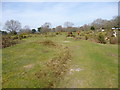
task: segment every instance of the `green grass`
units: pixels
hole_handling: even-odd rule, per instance
[[[62,85],[58,86],[61,87],[67,87],[72,88],[70,87],[85,88],[100,88],[117,87],[118,83],[117,84],[118,78],[118,67],[117,46],[113,45],[103,45],[95,43],[93,43],[88,41],[84,41],[80,40],[82,41],[73,42],[71,43],[71,47],[73,58],[73,60],[71,62],[71,69],[74,68],[81,68],[82,70],[78,72],[74,72],[71,74],[67,73],[69,74],[65,77],[64,81],[61,82]],[[67,83],[67,85],[65,84],[63,84],[63,82]],[[68,80],[68,84],[67,82]]]
[[[89,41],[81,40],[75,40],[72,38],[67,38],[65,37],[65,32],[64,34],[53,37],[46,37],[37,35],[36,37],[32,37],[27,39],[24,39],[21,44],[18,44],[14,46],[6,48],[2,50],[2,65],[3,73],[2,71],[3,78],[2,76],[3,81],[2,86],[3,84],[3,88],[34,88],[53,87],[57,87],[78,88],[117,88],[118,86],[118,50],[117,45],[103,44],[94,43]],[[54,42],[57,46],[50,46],[39,43],[46,40],[50,40]],[[82,70],[78,71],[73,71],[70,73],[71,68],[72,69],[79,69],[78,68]],[[56,75],[56,72],[64,72],[64,74]],[[54,61],[55,62],[59,61],[58,63],[54,65]],[[49,66],[51,67],[47,67],[47,62]],[[65,53],[70,53],[70,57],[68,54]]]

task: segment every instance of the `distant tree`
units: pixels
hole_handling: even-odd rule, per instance
[[[50,22],[46,22],[41,26],[44,28],[50,29],[49,28],[51,27],[51,23]]]
[[[25,25],[20,31],[20,33],[31,33],[31,30],[29,26],[27,25]]]
[[[32,29],[32,33],[35,33],[37,31],[34,29]]]
[[[97,29],[99,29],[104,26],[104,22],[106,21],[100,18],[97,19],[92,22],[92,26],[93,26]]]
[[[23,29],[28,30],[30,30],[30,26],[26,25],[25,25]]]
[[[70,32],[72,31],[72,28],[74,24],[71,22],[66,22],[64,23],[65,31]]]
[[[1,31],[0,29],[0,34],[1,32],[3,36],[4,35],[9,34],[5,31]]]
[[[113,18],[111,21],[112,23],[112,27],[119,27],[120,25],[120,16],[116,16],[114,17]]]
[[[10,21],[6,21],[4,28],[8,31],[14,34],[21,29],[21,23],[19,21],[11,20]]]
[[[91,30],[95,30],[95,27],[93,26],[91,26]]]
[[[50,22],[47,22],[45,23],[41,26],[41,32],[44,33],[49,32],[51,29],[50,30],[51,24]]]
[[[41,31],[41,27],[39,27],[38,30],[39,33]]]
[[[53,33],[54,32],[56,31],[56,28],[53,28],[51,29]]]
[[[62,26],[57,26],[55,29],[56,32],[62,31]]]
[[[103,27],[106,29],[110,30],[110,29],[114,27],[118,27],[119,26],[119,22],[120,22],[118,19],[120,18],[120,16],[114,16],[116,17],[112,17],[114,18],[110,20],[105,20],[100,18],[93,21],[91,24],[93,26],[97,29],[99,29]]]
[[[90,26],[86,24],[85,24],[82,26],[83,30],[90,30]]]
[[[65,22],[64,25],[66,27],[72,27],[74,24],[71,22]]]
[[[83,26],[82,26],[78,28],[81,30],[84,30]]]

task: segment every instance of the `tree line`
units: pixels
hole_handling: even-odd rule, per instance
[[[119,23],[120,16],[115,16],[117,17],[113,17],[111,20],[107,20],[99,18],[93,21],[92,23],[88,24],[84,24],[83,26],[79,27],[74,27],[74,23],[70,22],[65,22],[63,28],[61,25],[57,26],[54,28],[52,28],[52,24],[49,22],[45,22],[44,24],[37,28],[37,30],[35,29],[30,29],[30,26],[26,25],[22,28],[21,23],[19,21],[13,20],[9,20],[5,22],[4,28],[6,31],[4,31],[0,30],[1,33],[4,34],[10,33],[13,34],[29,33],[37,33],[35,32],[40,33],[55,32],[74,32],[80,30],[98,30],[103,29],[110,30],[112,28],[118,28],[119,26],[120,21]],[[9,32],[6,32],[7,30]]]

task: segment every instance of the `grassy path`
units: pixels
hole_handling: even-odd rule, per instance
[[[72,52],[72,58],[69,72],[68,73],[64,79],[61,83],[59,87],[79,88],[108,88],[106,87],[114,88],[118,86],[118,82],[117,84],[118,78],[118,64],[117,49],[115,45],[104,45],[91,42],[87,41],[75,41],[71,40],[67,45],[69,46]]]
[[[78,88],[94,88],[117,87],[118,73],[118,54],[117,45],[104,45],[91,42],[82,40],[75,40],[72,38],[67,38],[66,39],[64,35],[58,35],[60,36],[52,37],[42,37],[44,36],[38,37],[34,37],[23,40],[24,42],[15,46],[3,49],[3,63],[2,61],[3,69],[3,87],[7,87],[12,88],[10,87],[18,88],[16,87],[23,88],[30,88],[57,87]],[[43,44],[40,44],[41,41],[48,40],[48,39],[54,41],[54,43],[58,45],[57,47],[55,46],[47,46]]]

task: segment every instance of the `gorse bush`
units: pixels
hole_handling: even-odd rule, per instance
[[[19,39],[19,36],[18,35],[14,35],[10,37],[14,40],[17,39]]]
[[[68,32],[67,36],[65,37],[74,37],[76,36],[72,33],[74,32]]]
[[[97,39],[99,43],[107,44],[106,43],[105,38],[105,36],[101,31],[99,34],[98,32]]]
[[[23,33],[19,35],[10,35],[12,34],[8,35],[3,35],[2,38],[2,48],[6,48],[7,47],[12,46],[19,43],[20,40],[24,38],[30,37],[31,36],[25,33]]]
[[[20,40],[21,39],[26,38],[31,36],[26,33],[23,33],[19,35]]]
[[[92,25],[90,29],[92,30],[95,30],[95,27],[93,26]]]
[[[2,48],[6,48],[7,47],[12,46],[18,43],[18,40],[14,40],[11,36],[2,36]]]
[[[85,40],[88,40],[88,36],[89,35],[85,34]]]

